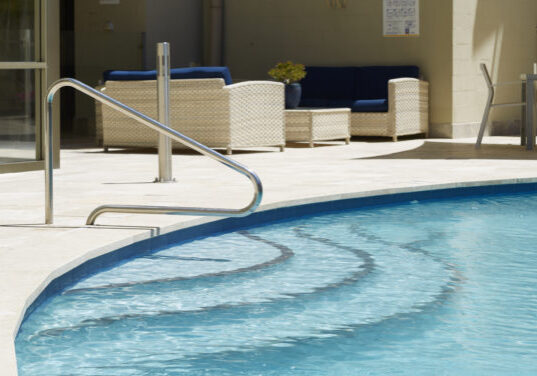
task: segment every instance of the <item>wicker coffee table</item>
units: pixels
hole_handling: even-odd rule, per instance
[[[328,109],[310,108],[296,108],[298,109],[285,110],[285,126],[286,130],[285,134],[287,142],[309,142],[309,146],[313,147],[315,141],[320,141],[344,139],[347,145],[350,141],[350,108],[332,108]]]

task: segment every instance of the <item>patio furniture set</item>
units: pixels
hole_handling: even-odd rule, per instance
[[[348,144],[351,136],[387,136],[396,141],[398,136],[423,133],[428,134],[428,83],[418,79],[419,69],[410,65],[389,67],[307,67],[307,77],[302,82],[303,93],[300,108],[284,110],[284,87],[282,83],[267,81],[249,81],[233,84],[227,67],[201,67],[171,69],[170,74],[170,127],[212,148],[225,149],[227,154],[238,148],[277,146],[283,152],[286,142],[307,142],[311,148],[318,141],[343,139]],[[99,88],[104,93],[153,118],[157,117],[156,71],[106,71],[104,75],[104,85]],[[97,138],[106,150],[111,147],[155,147],[158,143],[158,134],[131,121],[123,114],[97,104],[96,109]],[[178,143],[173,143],[174,149],[183,147]]]

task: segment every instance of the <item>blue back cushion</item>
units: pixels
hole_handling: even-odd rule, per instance
[[[406,77],[415,78],[419,78],[419,68],[416,66],[366,66],[364,67],[356,67],[355,70],[354,80],[355,84],[354,89],[354,99],[360,100],[367,99],[384,99],[388,97],[388,88],[387,84],[390,79]]]
[[[232,84],[231,76],[228,67],[190,67],[188,68],[175,68],[170,70],[171,79],[191,79],[214,78],[220,78],[224,79],[226,85]],[[156,70],[144,71],[129,71],[113,70],[111,71],[105,71],[103,74],[104,81],[122,81],[145,80],[152,80],[156,79]]]
[[[306,77],[300,82],[302,87],[302,96],[305,100],[312,99],[326,99],[330,100],[351,99],[354,91],[353,72],[354,68],[350,67],[312,67],[306,67]]]
[[[222,67],[217,66],[213,67],[201,67],[179,68],[171,69],[170,74],[172,79],[191,79],[214,78],[220,78],[224,79],[226,85],[232,84],[231,76],[228,68],[224,66]]]
[[[302,95],[300,100],[299,107],[328,107],[328,99],[318,98],[306,98]]]
[[[341,99],[335,99],[329,100],[331,99],[315,98],[301,98],[300,107],[312,107],[335,108],[349,108],[353,105],[353,100]]]
[[[146,71],[134,71],[112,70],[108,70],[103,73],[103,81],[124,81],[147,80],[152,80],[156,79],[156,70]]]
[[[333,108],[350,108],[352,105],[354,101],[351,99],[339,99],[335,100],[329,100],[328,102],[328,106],[326,107]]]

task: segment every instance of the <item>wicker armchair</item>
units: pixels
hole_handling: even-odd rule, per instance
[[[356,136],[389,136],[396,142],[398,136],[417,134],[422,133],[427,137],[428,129],[428,82],[412,78],[397,78],[388,81],[388,112],[351,112],[351,135]]]
[[[266,146],[278,146],[283,152],[285,143],[284,110],[284,84],[265,81],[250,81],[226,86],[221,78],[209,79],[179,79],[170,81],[170,127],[199,142],[213,148],[226,149],[227,154],[231,154],[233,149]],[[105,106],[97,105],[96,110],[97,137],[102,134],[102,145],[106,150],[110,147],[158,147],[158,134],[150,129],[139,124],[120,113]],[[156,80],[148,81],[107,81],[100,91],[153,118],[157,118]],[[175,149],[184,147],[175,141],[171,144]]]

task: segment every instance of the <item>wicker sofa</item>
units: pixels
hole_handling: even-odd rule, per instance
[[[217,71],[228,74],[215,74],[215,78],[209,78],[209,74],[189,76],[196,68],[185,68],[180,72],[176,69],[172,71],[170,85],[170,127],[212,148],[226,150],[227,154],[231,154],[233,149],[264,146],[277,146],[283,152],[285,143],[284,110],[284,86],[280,83],[264,81],[251,81],[233,84],[226,67]],[[157,118],[156,74],[153,70],[148,72],[118,72],[117,74],[105,73],[105,84],[100,91],[153,118]],[[106,151],[109,147],[156,147],[158,143],[158,133],[137,123],[124,115],[106,106],[97,105],[96,112],[97,135],[102,137],[102,144]],[[172,145],[175,149],[182,148],[183,145],[174,141]],[[198,72],[206,68],[198,68]]]
[[[428,82],[419,79],[419,68],[415,66],[376,66],[354,67],[315,67],[311,66],[306,68],[307,73],[306,77],[302,82],[302,90],[301,107],[314,107],[329,108],[346,107],[351,108],[351,136],[387,136],[396,141],[398,136],[424,133],[426,136],[428,132]]]

